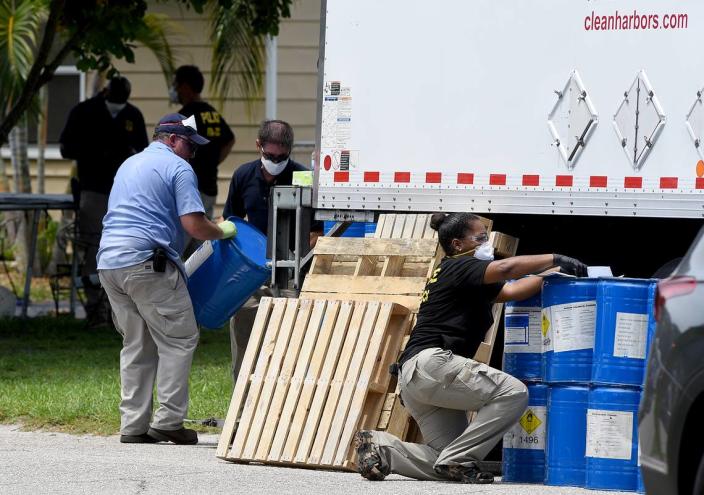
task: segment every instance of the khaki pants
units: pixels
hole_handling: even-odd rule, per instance
[[[139,435],[147,432],[152,414],[153,387],[156,383],[158,406],[151,423],[152,427],[165,430],[176,430],[182,427],[188,408],[188,380],[193,356],[199,336],[191,302],[183,276],[173,263],[167,263],[166,271],[162,273],[154,272],[151,260],[130,267],[99,272],[101,282],[106,291],[113,309],[113,318],[116,328],[123,338],[123,348],[120,354],[121,400],[120,407],[122,435]]]
[[[441,465],[462,465],[469,466],[483,459],[502,438],[504,433],[516,423],[525,410],[528,399],[527,388],[518,380],[507,374],[483,364],[438,348],[424,350],[403,364],[399,380],[401,397],[406,408],[419,425],[426,445],[404,442],[385,432],[373,432],[373,442],[377,445],[382,464],[394,473],[422,480],[447,480],[435,472],[434,467]],[[468,411],[477,411],[476,418],[468,424],[467,415]]]

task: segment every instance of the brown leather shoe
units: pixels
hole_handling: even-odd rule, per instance
[[[197,434],[194,430],[183,428],[176,430],[167,430],[152,428],[148,430],[147,435],[158,441],[166,441],[181,445],[193,445],[198,443],[198,438]]]

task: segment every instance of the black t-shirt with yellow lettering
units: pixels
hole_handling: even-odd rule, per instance
[[[424,349],[438,347],[464,357],[472,358],[493,321],[492,310],[493,302],[505,283],[483,284],[484,275],[490,261],[480,260],[472,256],[462,255],[454,257],[445,257],[427,283],[417,317],[417,322],[399,362],[403,363]]]
[[[178,112],[187,117],[195,115],[198,133],[210,140],[209,144],[199,147],[194,158],[190,162],[198,180],[198,186],[201,193],[212,196],[217,195],[217,174],[220,152],[223,146],[234,138],[234,134],[222,116],[210,105],[203,101],[196,101],[186,105]]]

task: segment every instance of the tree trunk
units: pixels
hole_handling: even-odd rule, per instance
[[[0,192],[9,192],[10,190],[9,179],[8,181],[6,166],[5,161],[0,153]]]
[[[40,195],[45,193],[45,154],[47,141],[48,125],[48,90],[46,85],[39,90],[40,112],[38,117],[37,134],[37,191]]]
[[[16,192],[25,193],[31,193],[31,181],[28,154],[28,124],[26,114],[20,120],[18,124],[10,133],[10,146]],[[15,222],[17,229],[14,246],[14,251],[18,269],[24,271],[28,261],[31,238],[31,223],[33,219],[34,211],[17,212]],[[35,276],[40,274],[40,264],[36,255],[33,269]]]

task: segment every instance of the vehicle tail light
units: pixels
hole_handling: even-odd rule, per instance
[[[658,283],[655,304],[655,315],[656,321],[659,321],[661,317],[664,304],[669,299],[691,293],[696,287],[696,279],[688,276],[677,276],[662,280]]]

